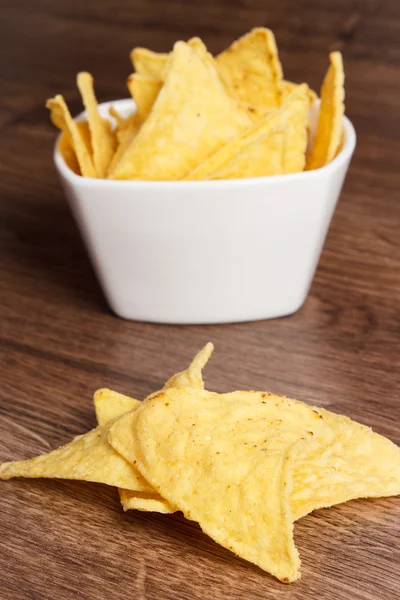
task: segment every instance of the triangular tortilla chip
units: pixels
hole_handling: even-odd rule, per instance
[[[158,53],[142,47],[138,47],[131,50],[130,56],[133,67],[136,73],[153,77],[160,80],[164,80],[165,70],[169,57],[169,53]]]
[[[226,145],[196,168],[186,179],[222,179],[267,176],[300,171],[304,169],[307,140],[307,122],[309,102],[306,92],[307,86],[298,86],[288,98],[281,108],[274,111],[242,135]]]
[[[241,110],[227,93],[215,70],[210,62],[205,60],[185,42],[177,42],[172,53],[165,82],[149,116],[123,157],[109,177],[115,179],[175,180],[184,177],[198,164],[220,147],[249,127],[251,123],[245,112]]]
[[[252,140],[245,140],[241,138],[223,148],[209,159],[197,167],[186,179],[191,180],[211,179],[215,180],[249,178],[284,174],[284,157],[286,145],[285,138],[285,130],[281,128],[273,128],[266,132],[260,131],[256,138],[253,133]]]
[[[74,149],[79,166],[79,169],[82,176],[95,178],[97,176],[91,156],[91,149],[87,144],[82,130],[80,129],[72,118],[62,95],[56,95],[55,97],[47,100],[46,106],[50,111],[50,118],[55,126],[64,132],[68,132],[69,139]]]
[[[313,91],[306,83],[299,84],[286,80],[282,80],[279,85],[281,94],[281,103],[285,102],[286,99],[300,86],[307,86],[307,94],[309,98],[310,106],[316,101],[318,97],[315,91]]]
[[[135,73],[129,76],[127,83],[128,88],[137,106],[137,111],[142,122],[145,121],[150,113],[154,103],[155,102],[162,87],[163,83],[159,80],[151,76]]]
[[[311,408],[314,412],[315,419],[325,424],[314,444],[309,444],[301,449],[297,458],[293,478],[293,489],[290,501],[294,520],[298,519],[314,510],[360,498],[393,496],[400,494],[400,448],[388,439],[374,432],[368,427],[358,423],[343,415],[336,414],[321,408]]]
[[[129,397],[107,389],[99,389],[94,395],[94,402],[97,420],[99,424],[103,424],[136,408],[140,405],[140,402]],[[202,371],[209,359],[214,348],[212,343],[208,343],[194,358],[187,369],[171,377],[166,383],[164,388],[175,387],[188,387],[201,390],[205,388],[202,377]],[[159,512],[165,514],[172,513],[176,510],[153,489],[153,493],[138,492],[125,489],[119,489],[120,500],[124,510],[136,509],[138,510]],[[128,431],[128,443],[130,437]]]
[[[255,107],[264,114],[280,106],[280,83],[283,77],[282,70],[274,35],[269,29],[261,28],[255,28],[232,44],[229,48],[216,57],[218,71],[228,87],[232,92],[238,96],[243,103]]]
[[[58,149],[68,167],[72,170],[75,174],[80,175],[80,170],[79,165],[73,144],[72,139],[68,131],[65,131],[61,133],[58,144]]]
[[[117,452],[111,446],[107,441],[108,431],[110,424],[99,426],[86,434],[78,436],[70,443],[49,453],[27,460],[4,463],[0,466],[0,479],[9,479],[14,477],[35,478],[52,478],[76,480],[95,482],[142,492],[153,492],[152,488],[143,478],[138,471]]]
[[[143,75],[152,77],[163,82],[165,78],[167,66],[170,57],[170,53],[158,53],[142,47],[137,47],[131,51],[130,55],[133,67],[136,73]],[[193,37],[188,40],[188,45],[199,52],[207,52],[207,49],[202,40],[198,37]]]
[[[311,170],[320,168],[332,161],[336,155],[341,143],[342,127],[342,120],[344,112],[344,74],[342,56],[340,52],[332,52],[329,56],[330,60],[330,64],[321,89],[321,103],[316,134],[313,148],[307,162],[307,170]]]
[[[233,394],[220,395],[196,390],[169,388],[147,401],[131,414],[132,437],[137,464],[140,470],[147,473],[154,487],[173,505],[182,511],[186,517],[199,523],[204,532],[222,545],[271,573],[283,581],[293,581],[298,578],[300,561],[293,540],[293,525],[289,501],[294,453],[300,436],[296,428],[281,430],[272,426],[278,411],[267,411],[263,404],[255,402],[253,396],[244,403]],[[114,445],[116,430],[110,431],[110,440]],[[269,426],[273,428],[273,435],[268,432]]]
[[[108,168],[108,174],[111,173],[121,159],[140,129],[142,122],[137,112],[126,118],[121,117],[112,106],[109,110],[110,115],[116,119],[117,123],[115,132],[118,144],[117,149]]]
[[[140,401],[106,388],[102,388],[97,390],[94,394],[93,399],[97,421],[99,425],[104,425],[118,417],[136,408],[140,405]]]
[[[209,341],[196,355],[187,369],[172,376],[164,385],[163,389],[167,389],[172,387],[177,388],[190,388],[200,390],[204,390],[204,384],[202,376],[202,372],[209,360],[214,349],[214,345]]]
[[[100,425],[104,425],[128,412],[133,410],[140,405],[140,401],[114,391],[107,389],[100,389],[95,392],[93,399],[97,420]],[[141,492],[120,488],[118,489],[121,503],[124,510],[137,510],[157,512],[167,514],[171,513],[176,511],[156,492]]]
[[[236,392],[221,395],[199,390],[169,388],[155,395],[134,412],[124,416],[110,427],[109,441],[123,456],[127,452],[145,478],[161,495],[190,519],[196,520],[213,539],[282,579],[292,580],[296,578],[298,565],[291,541],[290,524],[280,521],[278,531],[274,530],[277,507],[285,504],[284,513],[295,520],[315,509],[361,497],[389,496],[400,494],[400,448],[385,438],[346,417],[287,398],[260,392]],[[283,477],[280,460],[295,439],[303,439],[294,461],[293,488],[289,477],[282,488],[271,490],[269,470]],[[277,459],[273,467],[266,462],[266,456]],[[268,538],[272,532],[272,547]]]
[[[77,76],[77,84],[82,97],[83,103],[87,112],[87,116],[91,137],[91,143],[93,154],[93,163],[99,178],[105,178],[107,174],[108,169],[116,148],[116,141],[114,132],[112,131],[110,122],[101,118],[98,109],[97,99],[94,92],[93,81],[93,77],[88,72],[80,72]]]

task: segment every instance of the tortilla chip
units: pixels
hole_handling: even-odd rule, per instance
[[[164,80],[165,70],[169,57],[169,53],[158,53],[138,46],[131,51],[130,56],[134,70],[139,74],[153,77],[160,80]]]
[[[151,486],[147,483],[136,469],[116,452],[107,441],[109,425],[102,425],[83,435],[77,436],[72,442],[49,453],[27,460],[4,463],[0,466],[0,479],[9,479],[14,477],[35,478],[51,478],[77,480],[101,483],[113,486],[144,492],[153,492]]]
[[[209,159],[197,167],[186,179],[191,180],[211,179],[215,180],[249,178],[284,174],[284,157],[286,146],[284,129],[272,128],[269,132],[264,132],[260,129],[256,138],[254,132],[246,140],[242,137],[223,148]]]
[[[96,390],[93,399],[97,421],[99,425],[104,425],[126,413],[136,408],[140,405],[140,401],[130,397],[111,390],[106,388]]]
[[[50,118],[55,126],[64,132],[68,132],[70,142],[74,149],[79,166],[80,173],[84,176],[93,178],[97,176],[91,156],[91,148],[88,146],[83,133],[72,118],[62,95],[56,95],[55,97],[47,100],[46,106],[50,111]]]
[[[316,92],[311,89],[306,83],[301,84],[297,84],[293,82],[286,80],[282,80],[280,83],[281,103],[283,103],[291,93],[297,89],[300,85],[307,86],[307,92],[309,100],[311,106],[318,98]]]
[[[98,110],[98,106],[93,85],[93,77],[88,72],[80,72],[77,76],[77,84],[82,97],[83,103],[87,112],[87,116],[91,137],[91,143],[93,154],[93,163],[99,178],[105,178],[107,174],[108,169],[116,148],[116,141],[114,132],[112,131],[110,122],[101,118]]]
[[[321,102],[317,130],[313,147],[307,162],[307,170],[311,170],[320,168],[332,161],[336,155],[341,143],[342,129],[342,121],[344,113],[344,74],[342,56],[340,52],[333,52],[329,55],[330,61],[330,65],[324,80],[321,90]]]
[[[137,408],[141,402],[108,389],[100,389],[94,393],[94,402],[98,424],[106,423],[113,419]],[[177,511],[154,490],[150,493],[123,489],[119,489],[120,500],[124,510],[133,509],[158,512],[165,514]],[[187,369],[171,377],[166,383],[164,387],[190,387],[194,389],[204,389],[204,384],[202,378],[202,371],[209,359],[214,348],[212,343],[208,343],[194,358]],[[132,432],[129,428],[129,418],[125,422],[128,445]],[[128,450],[124,449],[125,455],[133,459]]]
[[[145,48],[137,47],[131,51],[130,55],[133,67],[137,74],[148,76],[163,82],[165,78],[168,61],[170,57],[170,53],[158,53]],[[200,37],[193,37],[188,40],[188,45],[199,52],[207,52],[207,49]]]
[[[117,149],[109,166],[108,173],[111,173],[121,159],[140,129],[142,123],[137,112],[132,114],[126,118],[121,117],[112,106],[109,110],[111,116],[117,120],[117,126],[115,131],[118,143]]]
[[[97,420],[100,425],[105,424],[140,406],[140,401],[134,399],[130,397],[108,389],[99,389],[95,393],[93,398]],[[119,496],[124,511],[132,509],[156,512],[167,514],[176,511],[157,493],[135,491],[119,488]]]
[[[203,179],[225,179],[249,177],[257,177],[287,173],[303,170],[305,162],[305,155],[307,144],[307,122],[309,102],[306,92],[306,86],[298,86],[294,92],[289,96],[281,108],[273,112],[238,138],[226,145],[196,168],[186,179],[194,180]]]
[[[172,53],[165,82],[149,116],[123,157],[109,177],[116,179],[173,180],[183,178],[198,164],[224,144],[250,126],[250,121],[245,112],[239,109],[232,98],[228,95],[213,66],[188,45],[184,42],[177,42]]]
[[[183,512],[187,518],[198,522],[205,533],[222,545],[286,582],[299,578],[300,561],[293,540],[293,525],[289,501],[293,463],[299,436],[298,430],[273,428],[273,435],[268,435],[268,427],[272,427],[278,411],[267,411],[263,404],[254,401],[253,394],[244,403],[237,393],[221,395],[197,390],[169,388],[147,401],[129,416],[132,421],[133,433],[132,438],[137,464],[142,473],[146,473],[154,487],[173,505]]]
[[[327,507],[357,498],[386,497],[400,494],[400,448],[388,439],[374,432],[370,428],[356,422],[345,416],[314,407],[315,420],[325,423],[315,443],[302,447],[297,458],[293,478],[293,489],[290,502],[295,521],[316,509]]]
[[[80,175],[80,170],[79,165],[71,137],[68,131],[65,131],[61,133],[58,144],[58,149],[64,160],[66,164],[75,174]]]
[[[279,60],[278,51],[273,33],[269,29],[261,28],[255,28],[232,44],[229,48],[216,57],[218,71],[227,86],[244,104],[256,107],[264,115],[280,106],[280,83],[283,77],[281,64]]]
[[[137,106],[137,110],[141,121],[144,122],[149,115],[161,89],[163,84],[161,81],[151,76],[135,73],[129,76],[127,83],[128,88]]]
[[[200,390],[204,390],[204,383],[202,377],[202,372],[204,368],[209,360],[214,349],[214,345],[209,341],[194,358],[187,369],[172,376],[164,385],[163,389],[167,389],[172,387],[177,388],[188,388]]]
[[[156,512],[162,514],[171,514],[177,511],[174,508],[156,492],[155,493],[133,492],[129,490],[119,489],[120,500],[124,511],[131,510],[137,510],[145,512]]]

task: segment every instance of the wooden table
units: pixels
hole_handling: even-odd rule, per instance
[[[1,64],[0,137],[1,243],[1,387],[0,460],[23,458],[48,451],[96,425],[91,400],[94,389],[105,386],[142,398],[162,385],[166,378],[183,367],[208,339],[214,342],[217,350],[205,374],[208,387],[222,392],[236,388],[272,389],[352,416],[399,443],[400,246],[399,139],[400,54],[399,50],[400,4],[395,0],[286,0],[206,0],[194,2],[151,0],[79,2],[64,0],[5,0],[0,21]],[[74,112],[81,110],[74,80],[76,71],[86,69],[94,73],[99,97],[103,101],[126,95],[125,81],[130,69],[128,53],[135,44],[168,51],[174,40],[200,34],[213,52],[221,51],[232,39],[256,25],[269,25],[276,33],[287,78],[319,86],[330,49],[343,50],[347,77],[347,112],[357,128],[359,141],[350,173],[326,243],[309,299],[295,316],[278,320],[222,326],[164,326],[122,321],[109,312],[93,273],[51,163],[55,133],[44,107],[45,98],[62,91]],[[15,480],[1,483],[0,538],[0,595],[3,600],[136,599],[156,600],[173,599],[395,600],[400,598],[400,503],[397,498],[354,502],[310,515],[296,524],[295,533],[302,560],[302,581],[286,586],[218,546],[182,517],[121,511],[116,491],[100,485],[74,482]]]

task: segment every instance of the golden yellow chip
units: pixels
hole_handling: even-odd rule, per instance
[[[128,412],[133,410],[140,405],[139,401],[130,397],[108,389],[99,389],[95,393],[93,398],[97,420],[100,425],[106,424]],[[167,514],[175,511],[161,496],[155,492],[144,492],[128,489],[118,488],[121,503],[124,510],[137,510],[157,512]]]
[[[113,419],[137,408],[141,402],[108,389],[100,389],[95,392],[94,401],[96,416],[99,424],[107,423]],[[154,490],[149,493],[128,489],[119,489],[120,500],[124,510],[133,509],[158,512],[165,514],[175,512],[175,509]],[[202,377],[202,371],[209,359],[213,350],[213,344],[208,343],[194,358],[187,369],[171,377],[165,384],[164,388],[177,387],[188,387],[201,390],[205,388]],[[129,417],[123,424],[127,432],[126,438],[129,445],[132,431],[127,424]],[[122,456],[130,456],[129,449],[124,448]]]
[[[202,376],[202,372],[204,368],[209,360],[214,349],[213,343],[208,342],[196,355],[187,369],[172,376],[164,385],[163,389],[167,389],[172,387],[179,388],[190,388],[200,390],[204,390],[204,384]]]
[[[128,88],[137,106],[138,115],[143,123],[145,121],[150,113],[154,103],[155,102],[162,87],[163,83],[159,80],[151,76],[135,73],[129,76],[127,83]]]
[[[286,398],[262,392],[235,392],[228,394],[217,394],[199,390],[168,388],[154,395],[134,412],[124,416],[109,429],[109,441],[127,460],[131,460],[143,475],[163,497],[190,519],[196,520],[206,532],[218,542],[284,580],[293,581],[298,575],[298,562],[292,539],[291,521],[299,518],[312,510],[359,497],[396,495],[400,493],[400,449],[387,439],[345,417]],[[293,485],[290,470],[282,472],[283,464],[295,446]],[[283,506],[290,523],[280,520],[278,516]],[[281,487],[270,487],[274,477],[286,484]],[[303,442],[296,446],[297,439]]]
[[[130,397],[111,390],[110,389],[102,388],[95,392],[93,399],[97,421],[99,425],[104,425],[129,411],[133,410],[140,405],[140,401]]]
[[[101,118],[98,110],[98,106],[93,85],[93,77],[88,72],[80,72],[77,76],[77,84],[82,97],[83,103],[87,112],[87,118],[91,135],[91,144],[93,155],[93,162],[98,178],[105,178],[110,164],[116,148],[116,140],[114,132],[112,131],[110,122]]]
[[[75,174],[80,175],[80,170],[79,165],[71,137],[68,131],[61,132],[61,135],[58,144],[58,149],[64,160],[66,164]]]
[[[86,177],[96,177],[96,173],[91,155],[91,149],[88,145],[83,133],[72,118],[64,99],[61,95],[56,95],[55,97],[47,100],[46,106],[50,111],[50,118],[55,126],[64,132],[68,132],[69,138],[74,150],[79,166],[80,173]]]
[[[315,91],[314,91],[306,84],[297,84],[293,82],[286,80],[282,80],[280,83],[281,103],[283,103],[291,93],[295,91],[300,85],[305,86],[307,85],[307,93],[309,98],[310,106],[316,101],[318,97]]]
[[[298,578],[300,562],[293,540],[293,524],[289,501],[292,478],[293,460],[300,436],[296,428],[283,429],[274,426],[279,410],[267,411],[267,406],[256,400],[253,393],[243,402],[243,393],[221,395],[197,390],[169,388],[147,401],[134,412],[122,418],[120,422],[129,417],[133,431],[131,437],[136,464],[162,496],[184,513],[187,518],[198,522],[205,533],[222,545],[271,573],[283,581],[293,581]],[[109,439],[115,444],[118,430],[111,428]]]
[[[170,514],[177,511],[173,507],[156,492],[152,493],[138,492],[134,492],[129,490],[119,489],[120,500],[124,511],[131,510],[139,510],[145,512],[155,512],[163,514]]]
[[[374,432],[369,428],[354,421],[345,416],[336,414],[320,408],[311,407],[315,420],[324,424],[314,443],[304,446],[300,451],[296,461],[293,478],[293,489],[290,500],[294,521],[314,510],[360,498],[393,496],[400,494],[400,448],[386,438]],[[314,426],[309,429],[315,432]]]
[[[216,57],[218,71],[228,87],[246,105],[254,106],[264,114],[280,106],[280,83],[283,77],[282,70],[274,35],[269,29],[261,28],[255,28],[247,34],[235,41],[229,48]]]
[[[222,179],[267,176],[300,171],[304,169],[307,140],[308,112],[309,102],[306,92],[307,86],[298,86],[279,109],[275,110],[241,136],[226,145],[193,170],[186,179],[194,180],[203,179]]]
[[[215,180],[259,177],[282,174],[284,173],[284,157],[286,146],[284,128],[271,128],[266,132],[260,128],[256,134],[252,129],[251,134],[241,137],[224,147],[188,175],[186,179],[191,180],[211,179]]]
[[[332,52],[330,55],[330,65],[324,80],[321,90],[321,103],[316,134],[313,147],[307,162],[307,170],[311,170],[320,168],[332,161],[335,156],[341,144],[342,129],[342,120],[344,112],[344,74],[342,56],[340,52]]]
[[[118,143],[117,149],[109,166],[108,174],[112,172],[130,145],[132,141],[139,131],[142,123],[137,112],[126,118],[121,117],[112,106],[109,111],[111,116],[117,120],[116,135]]]
[[[164,71],[169,58],[169,53],[158,53],[138,46],[131,51],[130,55],[133,67],[136,73],[153,77],[160,80],[164,80]]]
[[[154,105],[150,115],[110,176],[115,179],[174,180],[185,177],[194,167],[219,148],[245,130],[251,123],[246,113],[240,109],[226,91],[210,61],[203,59],[200,54],[184,42],[176,42],[171,56],[164,85]]]
[[[27,460],[4,463],[0,466],[0,479],[9,479],[14,477],[35,478],[52,478],[78,480],[95,482],[142,492],[153,492],[151,486],[147,483],[136,469],[111,447],[107,440],[109,425],[102,425],[85,434],[78,436],[70,443],[49,453]]]
[[[165,78],[167,65],[168,61],[170,57],[170,53],[158,53],[145,48],[137,47],[131,51],[130,55],[133,67],[137,74],[152,77],[163,82]],[[188,40],[187,44],[197,51],[201,53],[207,52],[207,49],[202,40],[198,37],[193,37]]]

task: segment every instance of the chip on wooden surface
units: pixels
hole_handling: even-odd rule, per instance
[[[307,162],[307,170],[311,170],[320,168],[332,161],[340,148],[342,132],[342,120],[344,112],[344,73],[342,56],[340,52],[336,51],[329,54],[330,64],[321,89],[321,102],[316,134],[313,147]]]
[[[109,389],[104,388],[96,391],[93,398],[97,420],[100,425],[105,424],[140,406],[140,401],[136,400],[132,398]],[[128,489],[118,488],[121,503],[124,510],[136,509],[137,510],[157,512],[167,514],[175,511],[156,491],[152,492],[144,492]]]
[[[85,72],[80,72],[77,76],[77,83],[87,115],[88,122],[91,136],[91,144],[93,156],[93,162],[98,178],[105,178],[117,145],[115,135],[108,120],[102,119],[98,111],[98,105],[94,90],[93,79],[92,74]]]
[[[197,390],[170,388],[148,400],[131,415],[133,431],[132,442],[138,467],[163,497],[183,512],[186,517],[199,523],[204,532],[220,544],[286,582],[293,581],[299,577],[300,560],[293,539],[293,524],[289,502],[292,479],[293,460],[301,437],[296,427],[279,427],[273,424],[279,417],[279,409],[268,410],[269,405],[265,405],[251,393],[240,392],[222,395]]]
[[[104,425],[110,421],[136,408],[140,405],[140,401],[112,390],[105,388],[101,388],[94,393],[93,400],[97,421],[99,425]]]
[[[163,389],[174,387],[177,388],[189,388],[201,390],[204,389],[204,384],[202,376],[202,372],[204,368],[209,360],[214,349],[214,345],[209,341],[195,356],[187,369],[174,375],[166,381]]]
[[[122,415],[138,407],[141,402],[108,389],[100,389],[94,395],[94,401],[97,419],[99,423],[103,423]],[[205,388],[202,377],[202,371],[209,359],[214,348],[213,344],[209,342],[194,358],[187,369],[172,376],[165,384],[164,388],[177,387],[187,387],[201,390]],[[165,514],[175,512],[175,509],[154,490],[150,494],[132,490],[119,489],[120,499],[124,510],[135,509],[146,511],[160,512]],[[126,437],[126,443],[118,445],[120,454],[132,463],[133,459],[130,453],[130,441],[132,430],[129,425],[131,416],[127,413],[126,418],[118,420],[119,437]]]
[[[197,521],[205,532],[218,542],[283,580],[293,581],[298,575],[298,563],[286,523],[280,520],[277,532],[277,506],[285,505],[284,511],[293,521],[315,509],[356,498],[395,495],[400,493],[400,449],[389,440],[346,417],[287,398],[260,392],[238,392],[219,394],[196,390],[169,388],[155,395],[129,415],[123,440],[130,437],[130,456],[135,456],[135,465],[159,493],[188,518]],[[290,446],[297,449],[293,458],[293,477],[288,471],[286,479],[282,474],[280,460]],[[272,491],[270,487],[272,473],[285,479],[285,485]],[[114,447],[117,440],[112,440],[112,435],[119,432],[110,428],[109,438]],[[272,467],[268,460],[271,456],[278,460]]]
[[[323,423],[324,425],[314,443],[307,444],[300,449],[295,465],[293,479],[293,489],[290,502],[295,520],[317,509],[334,505],[358,498],[379,497],[391,496],[400,494],[400,448],[388,439],[374,432],[368,427],[358,423],[343,415],[333,413],[322,408],[310,407],[314,412],[315,420]]]
[[[142,122],[145,121],[150,113],[156,99],[163,84],[161,81],[151,76],[135,73],[130,75],[127,81],[127,85],[132,97],[137,105],[137,111]]]
[[[0,466],[0,479],[9,479],[14,477],[35,478],[52,478],[78,480],[101,483],[113,486],[139,491],[152,492],[152,488],[143,478],[139,472],[135,469],[114,450],[107,440],[109,425],[101,425],[87,433],[79,436],[70,443],[46,454],[27,460],[4,463]]]
[[[176,512],[176,509],[174,508],[155,491],[154,493],[134,492],[129,490],[119,489],[120,500],[124,511],[131,510],[137,510],[145,512],[155,512],[163,514],[170,514]]]
[[[283,77],[282,70],[274,35],[268,28],[255,28],[237,40],[227,49],[216,57],[216,61],[219,73],[230,90],[239,97],[243,103],[254,106],[261,110],[264,114],[277,108],[280,104],[280,83]]]
[[[308,112],[309,102],[306,90],[307,86],[298,86],[288,97],[282,107],[274,111],[239,137],[227,144],[197,167],[187,176],[187,180],[210,179],[223,179],[267,176],[301,171],[304,167],[307,142]]]
[[[116,167],[109,177],[114,179],[174,180],[183,178],[198,164],[220,147],[249,127],[251,122],[247,115],[228,94],[211,62],[202,57],[199,53],[184,42],[177,42],[171,55],[164,84],[148,118]]]
[[[95,178],[97,176],[91,154],[91,148],[88,144],[88,140],[84,136],[82,132],[72,118],[62,95],[56,95],[55,97],[47,100],[46,106],[50,111],[50,117],[54,125],[61,130],[68,133],[76,155],[80,171],[82,176]]]

